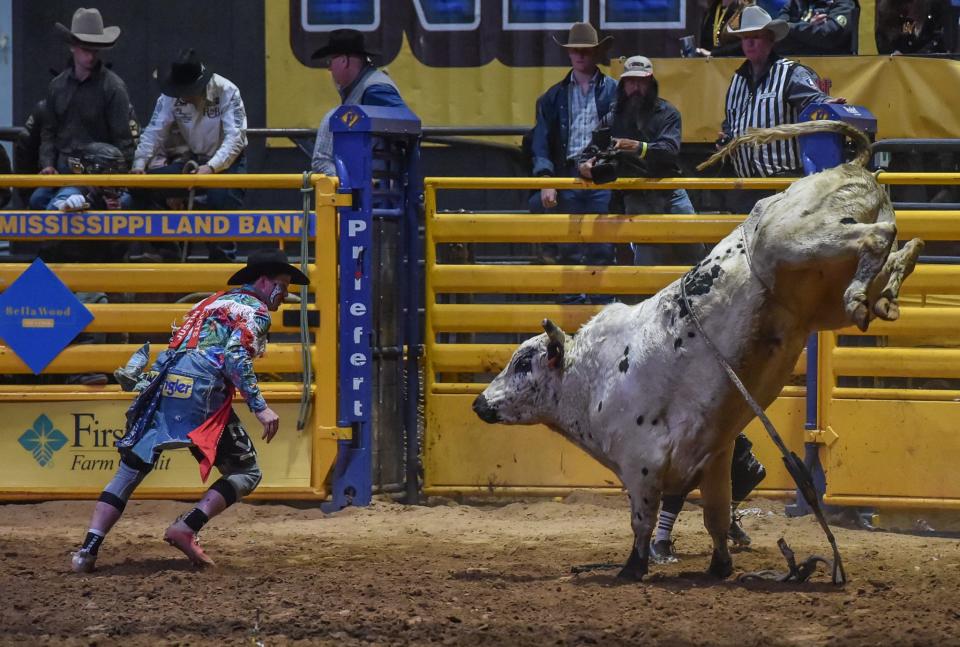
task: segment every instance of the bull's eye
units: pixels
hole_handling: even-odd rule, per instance
[[[517,374],[529,374],[532,370],[532,364],[530,355],[526,355],[518,358],[514,366],[514,372]]]

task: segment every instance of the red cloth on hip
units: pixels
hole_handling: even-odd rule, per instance
[[[228,388],[227,400],[206,421],[189,433],[187,435],[202,455],[199,465],[201,480],[205,483],[214,464],[216,459],[218,444],[230,416],[235,388],[231,383]]]

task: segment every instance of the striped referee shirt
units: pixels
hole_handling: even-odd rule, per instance
[[[747,61],[736,71],[726,94],[723,132],[730,137],[737,137],[751,128],[767,128],[797,121],[799,113],[810,103],[827,101],[831,98],[817,87],[813,73],[807,68],[791,60],[778,57],[772,53],[769,66],[759,79],[754,82],[751,63]],[[798,141],[794,138],[753,147],[740,147],[733,156],[734,169],[738,177],[768,177],[778,175],[799,175],[802,167]]]

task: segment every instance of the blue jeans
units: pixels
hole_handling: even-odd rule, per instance
[[[671,191],[635,191],[626,193],[624,200],[627,213],[652,214],[695,214],[694,209],[688,195],[684,189],[678,189]],[[706,247],[703,243],[685,244],[642,244],[632,243],[635,265],[692,265],[699,262],[706,253]]]
[[[50,203],[56,194],[62,188],[58,187],[38,187],[32,193],[28,201],[28,206],[30,210],[47,210]],[[59,174],[63,174],[70,173],[70,169],[64,164],[58,163],[56,167]]]
[[[228,391],[223,373],[197,351],[173,352],[168,350],[161,353],[151,370],[161,370],[165,363],[169,363],[169,370],[153,380],[162,380],[156,395],[156,411],[149,420],[144,420],[145,425],[140,433],[130,437],[125,436],[118,446],[131,450],[143,463],[152,464],[161,451],[168,448],[184,447],[192,444],[188,434],[204,422],[225,403]],[[128,415],[135,411],[143,415],[137,408],[144,404],[139,398],[131,406]],[[139,397],[153,399],[147,391]]]
[[[558,190],[557,206],[549,209],[543,207],[539,191],[534,192],[529,199],[529,209],[531,213],[607,214],[609,210],[609,205],[612,192],[608,190]],[[615,246],[611,243],[592,243],[588,244],[570,243],[561,244],[553,243],[543,243],[542,248],[546,255],[554,257],[557,263],[580,265],[615,265]],[[565,170],[564,176],[580,177],[576,165],[571,163]]]
[[[51,191],[55,191],[45,205],[34,207],[34,196],[38,196],[36,192],[30,197],[31,209],[42,210],[56,210],[55,204],[59,201],[65,199],[71,195],[91,195],[85,192],[79,187],[70,187],[49,187]],[[132,196],[125,190],[121,190],[118,196],[121,210],[128,210],[132,209],[133,201]]]
[[[224,210],[241,209],[244,203],[245,189],[238,188],[197,189],[197,208],[208,210]],[[186,199],[188,194],[186,190],[181,189],[167,190],[147,190],[142,189],[134,191],[134,202],[136,207],[143,210],[166,209],[166,198],[175,198]],[[177,161],[171,164],[147,171],[148,174],[183,174],[184,161]],[[240,154],[230,167],[219,173],[225,174],[246,173],[247,169],[245,152]]]

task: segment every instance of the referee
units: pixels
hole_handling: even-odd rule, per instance
[[[725,116],[718,146],[754,128],[768,128],[796,122],[801,111],[812,103],[845,103],[845,99],[830,97],[819,88],[815,72],[797,62],[778,56],[774,51],[774,44],[787,36],[790,27],[784,20],[775,20],[759,6],[748,6],[743,9],[738,30],[727,27],[728,33],[739,38],[746,60],[734,73],[725,97]],[[798,177],[802,175],[802,163],[797,139],[739,148],[732,157],[735,174],[742,178],[765,177]],[[755,191],[731,191],[731,211],[748,214],[757,200],[771,194]]]

